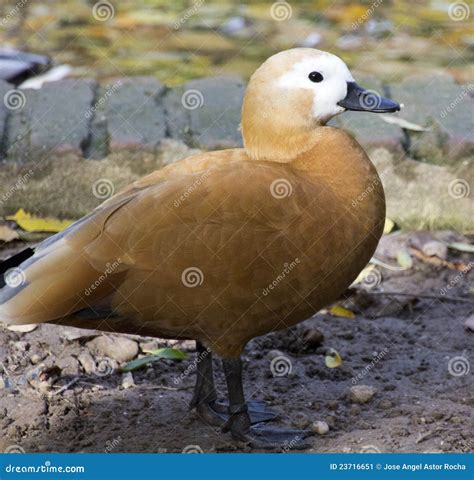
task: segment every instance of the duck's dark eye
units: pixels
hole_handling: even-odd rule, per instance
[[[309,74],[309,78],[312,82],[317,83],[321,82],[323,79],[323,75],[320,73],[316,71],[314,71]]]

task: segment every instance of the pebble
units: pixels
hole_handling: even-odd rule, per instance
[[[14,343],[14,347],[19,351],[21,352],[25,352],[29,347],[29,343],[25,341],[18,341]]]
[[[329,425],[324,421],[316,421],[311,424],[311,428],[312,432],[317,434],[322,435],[326,434],[329,430]]]
[[[305,429],[310,423],[310,421],[307,415],[303,413],[298,413],[292,423],[294,427],[301,429]]]
[[[6,383],[3,377],[4,376],[0,376],[0,389],[2,389],[6,388]]]
[[[355,385],[350,388],[350,400],[355,403],[359,403],[361,404],[369,402],[373,397],[377,391],[374,387],[366,385]]]
[[[323,342],[324,340],[324,335],[318,329],[314,328],[308,328],[303,334],[303,343],[310,348],[316,348],[320,346]]]
[[[135,384],[132,373],[130,372],[128,372],[123,375],[121,384],[124,389],[127,389],[135,386]]]
[[[89,352],[85,351],[78,356],[78,359],[81,365],[86,373],[94,373],[96,368],[95,362],[92,356]]]
[[[472,314],[465,320],[464,324],[464,328],[469,331],[474,331],[474,314]]]
[[[350,414],[355,416],[360,414],[361,412],[361,411],[360,407],[356,405],[352,405],[349,411]]]
[[[384,409],[388,409],[392,407],[393,405],[391,401],[387,399],[383,399],[379,404],[380,408]]]
[[[101,356],[105,356],[113,359],[120,363],[129,361],[136,357],[138,353],[138,343],[123,336],[113,336],[103,335],[98,337],[97,337],[87,343],[87,347],[93,352]]]

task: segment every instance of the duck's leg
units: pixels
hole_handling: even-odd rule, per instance
[[[224,431],[230,431],[233,437],[237,440],[245,442],[254,448],[291,450],[292,449],[300,449],[310,447],[302,440],[311,433],[310,432],[296,429],[286,429],[270,428],[266,426],[259,426],[251,427],[251,422],[248,405],[245,400],[242,381],[242,363],[240,358],[223,359],[224,371],[228,388],[229,402],[229,410],[230,418],[224,427]]]
[[[196,342],[197,356],[197,367],[196,384],[194,394],[190,404],[190,408],[195,408],[198,414],[202,420],[211,425],[220,426],[224,425],[229,419],[229,406],[222,402],[218,402],[214,382],[212,359],[212,352],[199,342]],[[269,421],[275,419],[279,414],[267,408],[266,403],[256,401],[249,404],[249,412],[252,424]]]

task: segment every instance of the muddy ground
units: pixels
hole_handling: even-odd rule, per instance
[[[473,452],[474,413],[473,348],[474,334],[465,323],[472,313],[472,269],[457,270],[414,257],[413,267],[398,272],[378,265],[374,285],[366,282],[347,292],[343,305],[355,313],[355,318],[338,317],[322,312],[293,329],[274,333],[254,340],[248,345],[245,355],[245,385],[248,398],[265,400],[282,414],[274,425],[304,425],[320,420],[329,424],[329,433],[310,437],[311,452],[353,452],[370,451],[393,452]],[[42,325],[28,333],[13,332],[1,327],[0,334],[0,449],[33,452],[179,452],[183,451],[226,452],[250,451],[215,428],[203,425],[188,407],[193,391],[194,342],[172,342],[147,338],[130,337],[143,349],[171,344],[190,353],[183,362],[161,360],[133,373],[135,386],[123,388],[123,372],[99,368],[100,363],[105,361],[107,367],[117,365],[92,349],[91,338],[100,333],[50,325]],[[377,253],[391,265],[396,265],[390,253],[394,244],[406,246],[409,235],[395,233],[384,239]],[[365,403],[355,403],[348,392],[355,385],[375,386],[376,394]],[[336,349],[344,360],[340,367],[331,369],[325,365],[323,350],[330,347]],[[471,266],[472,256],[449,249],[448,261]],[[269,364],[277,355],[286,358],[282,376],[274,376]],[[219,362],[215,360],[218,388],[224,395],[225,387]],[[391,296],[388,292],[408,292],[410,296]],[[318,331],[324,335],[324,342],[319,346]],[[95,366],[87,365],[92,353]],[[4,248],[0,257],[8,254]],[[456,302],[451,297],[465,299]]]

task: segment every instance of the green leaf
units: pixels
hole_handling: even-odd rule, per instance
[[[410,269],[413,265],[413,260],[409,252],[405,249],[400,249],[397,253],[397,261],[399,265],[405,269]]]
[[[449,248],[463,252],[472,253],[474,253],[474,245],[469,244],[460,242],[455,242],[448,244],[448,248]]]
[[[185,359],[187,355],[183,352],[179,350],[166,347],[168,348],[162,348],[148,352],[152,354],[144,357],[133,360],[124,365],[121,369],[124,372],[128,372],[136,370],[148,364],[161,359],[181,360]]]

